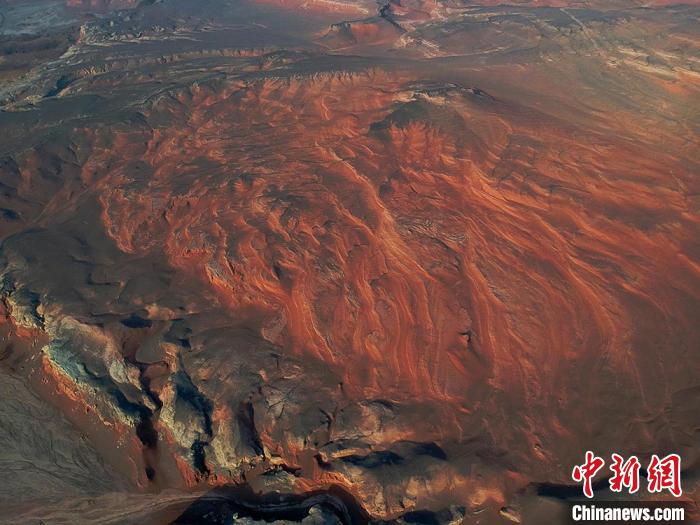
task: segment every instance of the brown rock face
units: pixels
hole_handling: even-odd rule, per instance
[[[197,523],[207,514],[251,524],[255,519],[357,523],[386,520],[398,523],[564,523],[566,495],[578,493],[570,472],[588,450],[641,457],[677,452],[683,457],[686,501],[696,498],[698,451],[700,285],[698,191],[698,8],[690,7],[633,8],[484,6],[405,2],[367,7],[366,19],[346,20],[347,6],[301,17],[275,4],[191,7],[176,1],[98,15],[59,31],[79,34],[61,56],[37,61],[2,88],[0,174],[3,376],[14,385],[18,410],[0,414],[10,432],[0,438],[11,445],[0,469],[23,463],[32,487],[51,471],[59,481],[28,496],[20,478],[4,496],[18,524],[50,517],[88,523]],[[32,419],[44,419],[62,460],[44,457],[45,446],[16,442]],[[282,505],[270,496],[287,494]]]

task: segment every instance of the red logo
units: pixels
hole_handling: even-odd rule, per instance
[[[623,487],[627,487],[629,493],[634,495],[639,489],[639,478],[640,462],[636,456],[632,456],[625,461],[620,455],[613,453],[612,456],[613,462],[609,469],[613,472],[613,476],[609,480],[610,489],[614,492],[621,492]]]
[[[576,465],[573,469],[572,476],[573,480],[577,482],[583,482],[583,492],[586,497],[593,498],[592,479],[601,468],[605,465],[605,461],[601,458],[594,455],[592,451],[587,451],[585,456],[586,460],[584,464],[580,465]]]
[[[676,497],[682,496],[682,491],[680,482],[681,460],[680,456],[676,454],[670,454],[660,460],[654,453],[648,468],[648,491],[651,493],[660,492],[666,489]]]
[[[681,472],[681,457],[676,454],[670,454],[661,459],[654,453],[648,466],[648,492],[657,493],[667,489],[674,497],[680,497],[682,493],[680,476]],[[641,465],[637,456],[631,456],[626,460],[620,455],[613,453],[610,468],[612,475],[609,479],[609,485],[612,492],[622,492],[623,488],[627,489],[628,493],[633,494],[639,490],[640,486],[639,478]],[[595,456],[594,452],[586,451],[584,464],[574,466],[572,473],[572,480],[583,484],[583,493],[588,499],[593,497],[592,483],[595,476],[605,466],[605,461],[600,457]]]

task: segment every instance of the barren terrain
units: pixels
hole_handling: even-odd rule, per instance
[[[567,498],[581,493],[570,477],[586,450],[648,457],[675,451],[683,457],[684,500],[696,505],[700,459],[700,6],[657,1],[461,2],[457,0],[372,2],[341,0],[67,1],[13,0],[0,4],[0,391],[0,479],[0,523],[179,523],[285,521],[311,523],[564,523]]]

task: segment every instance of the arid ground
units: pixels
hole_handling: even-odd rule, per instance
[[[364,0],[3,0],[0,11],[0,524],[381,523],[439,525],[566,523],[567,501],[582,493],[570,474],[586,453],[637,455],[645,466],[652,454],[679,453],[683,461],[683,499],[692,508],[700,497],[700,2],[608,0],[391,0],[385,4]],[[595,483],[599,499],[612,497],[602,472]]]

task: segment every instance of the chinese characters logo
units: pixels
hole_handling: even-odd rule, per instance
[[[651,494],[668,490],[674,497],[680,497],[682,493],[680,477],[681,469],[681,457],[676,454],[670,454],[661,459],[654,453],[647,468],[648,476],[647,489]],[[636,493],[640,487],[640,460],[635,456],[631,456],[625,460],[622,456],[612,453],[612,462],[609,469],[612,473],[609,479],[610,490],[619,494],[625,487],[630,494]],[[593,498],[593,479],[596,475],[605,465],[605,459],[596,456],[592,451],[586,451],[584,464],[574,466],[572,473],[572,480],[583,484],[583,493],[588,498]]]

